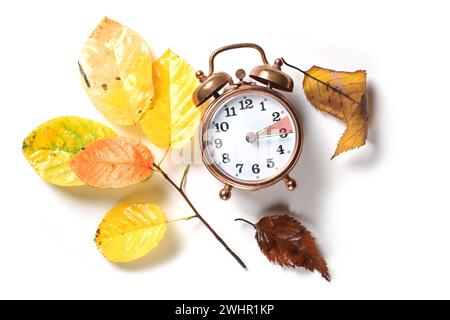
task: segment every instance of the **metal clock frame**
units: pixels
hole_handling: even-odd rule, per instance
[[[268,187],[284,179],[286,184],[292,183],[289,174],[297,163],[300,157],[303,146],[303,129],[298,112],[292,104],[282,95],[272,89],[258,85],[243,85],[233,89],[229,90],[209,105],[203,116],[201,124],[201,136],[202,160],[211,174],[220,181],[225,184],[225,189],[230,189],[234,187],[245,190],[254,191]],[[285,107],[293,119],[296,136],[296,141],[295,146],[288,164],[284,166],[276,176],[254,182],[248,182],[234,178],[224,173],[214,162],[210,157],[207,148],[207,142],[205,135],[213,116],[224,104],[224,102],[240,94],[261,94],[271,97]]]

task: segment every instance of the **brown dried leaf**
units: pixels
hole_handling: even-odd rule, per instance
[[[311,104],[317,109],[328,113],[344,121],[347,125],[346,130],[340,139],[332,159],[341,153],[364,145],[367,137],[368,121],[368,117],[367,104],[361,103],[366,90],[366,72],[363,70],[352,72],[335,71],[314,66],[303,74],[305,74],[303,84],[304,90],[307,97]]]
[[[312,272],[316,269],[328,282],[331,279],[327,264],[319,251],[314,238],[308,230],[297,220],[287,215],[271,215],[262,218],[255,226],[256,232],[255,237],[261,250],[270,261],[286,267],[302,267]]]

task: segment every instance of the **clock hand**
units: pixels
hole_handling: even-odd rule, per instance
[[[271,137],[284,135],[289,134],[294,132],[291,123],[288,116],[285,117],[278,121],[256,132],[251,132],[247,133],[246,137],[246,141],[250,143],[258,142],[260,138],[267,138]]]
[[[278,136],[291,134],[294,133],[293,131],[289,132],[283,132],[285,131],[274,134],[268,135],[258,136],[258,139],[261,139],[274,137]]]
[[[256,137],[258,138],[269,137],[277,136],[285,134],[294,133],[291,122],[288,116],[285,116],[285,117],[278,121],[260,130],[256,133]]]

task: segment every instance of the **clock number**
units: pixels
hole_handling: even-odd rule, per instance
[[[274,168],[275,166],[275,162],[274,164],[273,158],[269,158],[271,159],[267,159],[267,167],[270,168]]]
[[[222,156],[222,162],[224,163],[228,163],[230,162],[230,158],[228,153],[224,153]]]
[[[218,138],[214,140],[215,146],[217,149],[222,147],[223,145],[223,143],[221,139]]]
[[[239,101],[240,107],[241,105],[240,110],[251,109],[253,108],[253,101],[250,99],[246,99],[244,100]]]
[[[239,163],[237,164],[236,165],[237,170],[238,168],[238,173],[242,173],[243,165],[244,164]]]
[[[281,138],[286,138],[288,136],[287,131],[287,129],[283,128],[281,128],[280,131],[281,134],[280,135]]]
[[[284,150],[282,145],[279,145],[279,146],[276,151],[281,155],[285,154],[285,150]]]
[[[221,124],[220,122],[220,126],[218,123],[214,124],[215,128],[216,128],[216,132],[226,132],[229,128],[229,124],[226,122],[222,122]]]
[[[280,121],[280,114],[279,112],[275,112],[271,115],[273,116],[273,122],[277,122]]]
[[[261,107],[261,111],[266,111],[264,101],[261,101],[260,103]]]
[[[235,107],[229,107],[231,108],[226,107],[225,109],[226,113],[226,117],[230,117],[235,116],[237,115],[235,109]]]
[[[252,167],[252,172],[255,174],[261,173],[260,172],[259,164],[254,164]]]

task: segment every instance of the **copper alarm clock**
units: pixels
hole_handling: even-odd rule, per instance
[[[280,70],[283,63],[281,59],[276,59],[273,66],[269,64],[264,51],[260,46],[250,43],[242,43],[222,47],[213,52],[209,61],[209,73],[207,77],[201,70],[195,74],[201,83],[193,94],[193,101],[197,107],[208,101],[212,101],[204,112],[201,127],[201,141],[202,159],[209,171],[225,185],[220,192],[221,199],[228,200],[231,196],[232,187],[247,190],[258,190],[272,185],[283,180],[288,190],[294,190],[297,182],[288,175],[298,161],[301,153],[303,141],[303,131],[300,119],[295,107],[278,91],[292,92],[294,84],[292,78]],[[224,72],[214,72],[214,60],[217,55],[225,51],[240,48],[252,48],[259,51],[263,64],[254,68],[249,75],[253,81],[245,81],[246,72],[240,68],[236,72],[236,76],[239,81],[235,83],[230,75]]]

